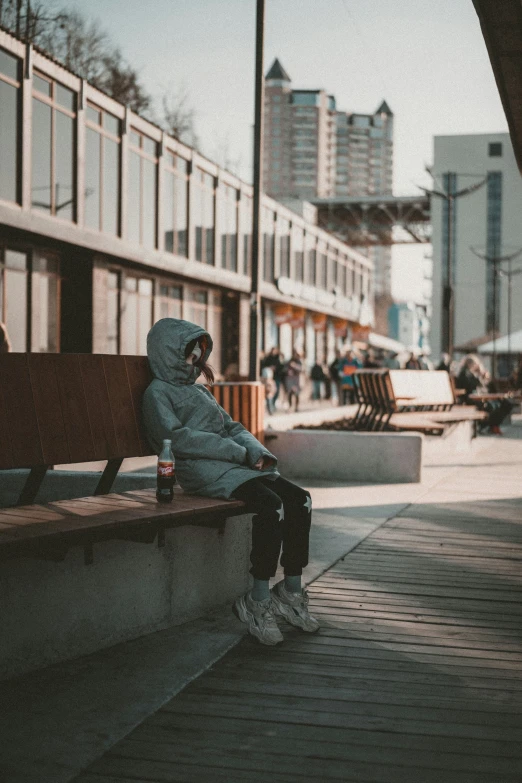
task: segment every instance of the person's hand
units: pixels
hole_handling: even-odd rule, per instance
[[[267,455],[262,455],[255,464],[254,468],[259,470],[263,470],[268,468],[275,464],[275,460]]]

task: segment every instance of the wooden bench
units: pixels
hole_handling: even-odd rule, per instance
[[[358,370],[354,376],[357,399],[359,405],[354,421],[354,428],[377,431],[389,429],[396,430],[409,430],[437,434],[442,434],[449,424],[464,421],[477,421],[485,418],[485,413],[476,410],[473,406],[457,406],[454,392],[448,372],[442,371],[392,370]]]
[[[93,561],[93,543],[109,539],[122,539],[149,543],[156,540],[162,547],[166,528],[182,525],[199,524],[222,527],[227,517],[244,513],[244,503],[186,495],[178,489],[172,504],[158,505],[153,489],[109,494],[124,458],[150,456],[154,453],[147,441],[141,420],[141,402],[143,393],[151,379],[146,357],[78,354],[9,354],[0,356],[0,470],[31,469],[16,506],[0,509],[0,559],[18,556],[30,556],[61,560],[72,545],[84,545],[86,564]],[[43,504],[34,503],[46,473],[53,465],[108,461],[92,496],[70,500],[58,500]],[[214,392],[230,413],[261,437],[264,390],[261,384],[216,385]]]

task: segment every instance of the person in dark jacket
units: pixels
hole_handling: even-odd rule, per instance
[[[435,370],[441,371],[445,371],[450,373],[451,363],[451,356],[447,353],[442,353],[440,361]]]
[[[276,457],[239,423],[232,420],[204,384],[195,383],[201,374],[210,385],[215,378],[208,362],[212,349],[211,335],[195,323],[165,317],[155,324],[147,336],[147,352],[153,379],[143,396],[143,417],[148,439],[158,454],[165,438],[171,439],[178,477],[182,490],[207,497],[234,498],[244,501],[248,513],[253,513],[251,572],[254,580],[252,589],[235,601],[234,612],[246,624],[249,633],[265,645],[275,645],[284,640],[276,622],[276,615],[307,632],[317,632],[320,623],[308,612],[306,591],[301,588],[302,569],[307,565],[312,503],[310,493],[279,476]],[[269,581],[275,574],[280,555],[285,577],[270,590]]]
[[[267,355],[264,360],[263,367],[271,368],[273,372],[273,380],[275,384],[275,391],[270,404],[273,411],[275,411],[276,404],[280,393],[280,389],[284,378],[284,364],[282,360],[279,348],[274,346]]]
[[[311,399],[314,401],[320,400],[322,396],[322,386],[326,379],[326,376],[322,367],[317,361],[313,366],[311,370],[310,377],[312,381],[312,395]]]
[[[285,367],[284,385],[288,400],[289,407],[291,410],[293,400],[295,400],[295,412],[298,411],[301,388],[301,376],[303,369],[301,357],[298,351],[294,350],[291,358]]]

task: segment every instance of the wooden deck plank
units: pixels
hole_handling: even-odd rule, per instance
[[[208,780],[260,780],[325,781],[334,780],[382,783],[518,783],[522,778],[522,510],[521,500],[474,501],[417,504],[383,525],[310,586],[310,607],[323,624],[320,634],[310,636],[285,628],[285,645],[267,651],[246,639],[97,762],[78,783],[112,783],[111,779],[178,780]],[[492,480],[486,465],[475,470],[473,482],[483,470],[484,480]],[[450,478],[458,498],[459,480]],[[460,478],[465,496],[465,469]]]

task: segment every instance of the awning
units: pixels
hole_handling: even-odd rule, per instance
[[[478,353],[483,354],[492,354],[495,352],[498,354],[506,354],[509,352],[517,354],[522,354],[522,330],[511,333],[510,340],[507,335],[499,338],[494,341],[489,341],[478,348]]]
[[[370,333],[367,342],[372,347],[399,354],[408,350],[403,344],[398,341],[383,335],[371,332]]]

